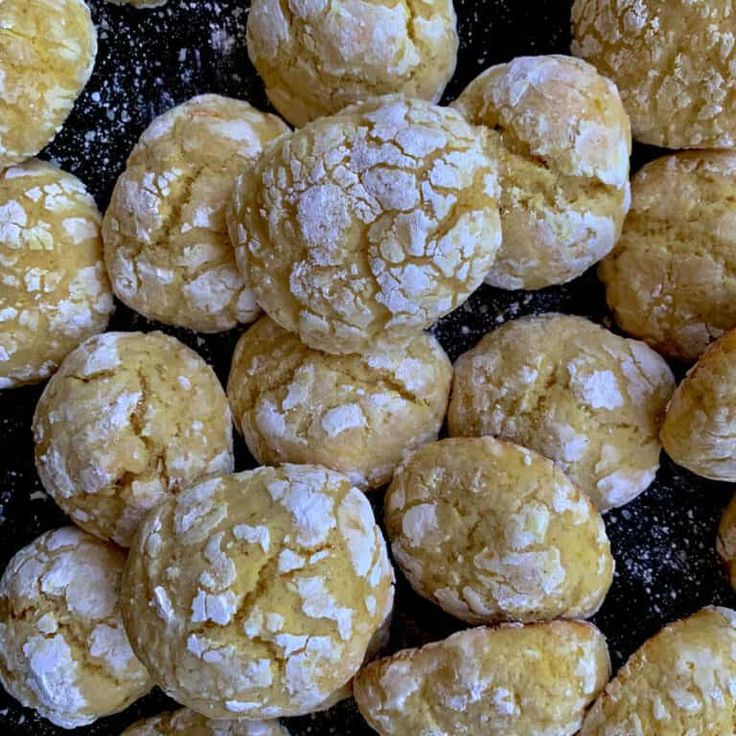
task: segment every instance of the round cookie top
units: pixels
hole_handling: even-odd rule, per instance
[[[276,721],[218,720],[211,720],[189,709],[184,708],[179,710],[143,720],[134,724],[124,731],[120,736],[289,736],[289,732]]]
[[[718,553],[726,568],[730,585],[736,590],[736,496],[734,496],[726,509],[719,526],[716,548]]]
[[[469,125],[457,111],[398,96],[387,96],[348,108],[336,117],[320,119],[270,145],[238,180],[229,221],[238,263],[263,309],[282,327],[298,334],[306,345],[332,353],[361,352],[379,335],[404,335],[425,328],[463,303],[482,282],[495,257],[501,234],[497,203],[497,162],[486,145],[488,134]]]
[[[299,126],[319,117],[336,113],[348,105],[374,96],[397,93],[438,102],[455,69],[458,46],[455,11],[451,0],[332,0],[291,0],[287,3],[276,0],[253,0],[248,18],[247,35],[249,57],[264,81],[269,99],[276,109],[293,124]]]
[[[2,268],[0,295],[0,389],[41,381],[53,373],[66,355],[86,338],[105,329],[113,306],[111,288],[104,268],[99,214],[95,202],[78,179],[48,163],[34,159],[0,172],[0,261]]]
[[[736,324],[736,153],[721,151],[699,151],[682,153],[658,159],[644,166],[632,180],[632,209],[626,220],[621,239],[612,254],[601,263],[598,273],[606,286],[608,302],[620,327],[665,355],[687,361],[697,360],[711,342]]]
[[[736,481],[736,329],[729,332],[712,344],[676,389],[669,404],[661,430],[661,441],[670,457],[678,464],[701,476],[711,479],[731,482]]]
[[[736,723],[733,707],[733,691],[736,678],[736,665],[733,654],[736,649],[736,612],[726,608],[706,607],[689,617],[666,626],[635,652],[608,685],[588,713],[579,736],[613,736],[619,734],[733,734]]]
[[[631,144],[630,124],[615,86],[587,63],[571,57],[554,55],[516,58],[509,63],[493,66],[476,78],[453,105],[473,124],[485,126],[499,146],[503,243],[487,279],[488,283],[506,289],[536,289],[568,281],[580,275],[612,249],[620,233],[629,202],[628,179]]]
[[[736,31],[736,20],[731,3],[701,0],[575,0],[572,10],[573,37],[572,52],[594,64],[602,74],[612,79],[617,85],[630,118],[635,138],[643,143],[672,148],[715,148],[736,146],[736,93],[733,82],[733,35]]]
[[[557,462],[601,512],[627,503],[649,487],[658,469],[661,446],[658,437],[663,412],[674,388],[674,378],[665,361],[645,344],[620,337],[585,319],[555,313],[512,320],[490,334],[457,361],[448,418],[451,436],[476,436],[491,435],[526,446]]]
[[[397,466],[408,452],[437,437],[446,413],[452,377],[452,365],[434,336],[421,332],[405,337],[375,340],[364,353],[338,356],[310,349],[296,337],[265,316],[242,336],[236,348],[228,383],[228,394],[236,424],[242,431],[250,451],[259,462],[274,465],[285,462],[320,464],[344,473],[358,486],[376,488],[388,482]]]
[[[455,736],[459,734],[487,734],[491,736],[571,736],[578,731],[585,711],[607,682],[611,670],[605,638],[593,625],[582,622],[554,622],[528,625],[507,624],[494,629],[480,628],[459,632],[442,641],[404,651],[370,664],[361,671],[354,683],[355,698],[363,716],[381,736],[402,736],[425,733],[435,736]]]
[[[288,131],[288,127],[276,117],[258,111],[245,102],[211,94],[196,97],[156,118],[142,135],[117,182],[103,224],[106,261],[117,297],[147,318],[204,332],[219,332],[253,320],[259,311],[252,293],[237,270],[225,220],[225,205],[231,195],[234,177],[271,140]]]
[[[385,499],[386,527],[394,558],[416,591],[440,605],[445,611],[471,624],[505,621],[533,622],[558,618],[590,617],[599,609],[611,584],[614,566],[603,520],[585,496],[553,462],[530,450],[489,437],[447,439],[426,445],[413,454],[394,477]]]
[[[199,355],[172,337],[156,332],[147,334],[135,333],[107,333],[89,339],[69,355],[43,392],[33,419],[36,467],[46,490],[75,522],[95,535],[127,547],[145,513],[171,494],[207,475],[233,470],[231,416],[224,391],[213,371]]]
[[[389,614],[393,603],[393,573],[382,536],[366,498],[342,475],[318,466],[286,465],[207,479],[168,500],[146,518],[134,540],[125,574],[123,604],[126,627],[133,646],[164,690],[178,701],[212,718],[270,718],[308,713],[321,708],[358,672],[371,640]]]
[[[153,687],[148,674],[131,649],[124,630],[119,604],[120,584],[125,558],[121,550],[74,527],[68,527],[45,533],[21,550],[11,559],[0,580],[0,681],[9,694],[62,728],[74,728],[92,723],[98,718],[122,710]]]
[[[97,35],[85,0],[1,0],[0,5],[0,169],[34,156],[51,141],[66,119],[91,74],[97,50]]]

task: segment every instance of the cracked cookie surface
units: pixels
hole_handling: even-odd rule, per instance
[[[521,444],[555,461],[601,512],[625,504],[641,493],[652,483],[659,465],[661,447],[658,436],[665,407],[674,389],[674,378],[666,362],[644,343],[619,337],[584,318],[558,314],[549,314],[512,320],[490,334],[457,361],[448,418],[449,433],[453,436],[477,436],[490,435]]]
[[[121,711],[153,687],[149,675],[133,653],[124,630],[119,602],[121,578],[126,556],[121,550],[74,527],[65,527],[42,535],[12,557],[0,581],[0,680],[7,691],[25,706],[34,709],[60,727],[73,728],[93,723],[97,718]]]
[[[248,20],[247,35],[249,57],[264,81],[271,104],[292,124],[299,126],[319,117],[336,113],[348,105],[379,95],[397,93],[438,102],[455,69],[458,46],[455,11],[451,0],[253,0]]]
[[[493,263],[501,240],[498,207],[498,164],[487,146],[487,133],[468,124],[457,111],[398,96],[389,96],[351,107],[334,117],[320,119],[268,146],[261,157],[239,177],[228,219],[239,266],[262,308],[282,327],[297,334],[307,346],[333,353],[361,352],[379,335],[407,335],[423,329],[462,304],[481,283]]]
[[[265,316],[242,336],[235,351],[228,384],[228,395],[236,424],[242,432],[249,449],[258,462],[274,465],[286,462],[325,465],[345,474],[359,487],[376,488],[388,482],[395,468],[406,454],[437,437],[445,416],[452,377],[452,365],[436,339],[425,332],[399,339],[376,339],[364,353],[338,356],[307,348],[293,335]]]
[[[253,320],[260,313],[253,294],[237,270],[225,220],[225,209],[237,173],[260,153],[266,143],[290,130],[278,117],[260,112],[245,102],[211,94],[193,98],[156,118],[143,134],[128,159],[126,168],[117,182],[103,222],[105,258],[116,295],[130,307],[148,318],[202,332],[219,332]]]
[[[231,415],[225,394],[214,372],[199,355],[172,337],[157,333],[106,333],[89,339],[68,356],[41,396],[33,420],[36,466],[44,487],[75,523],[102,538],[127,546],[145,513],[173,493],[208,475],[233,470]]]
[[[272,718],[309,713],[330,706],[359,669],[370,643],[392,611],[394,579],[384,540],[367,499],[342,475],[319,466],[289,465],[209,478],[168,500],[146,518],[135,538],[124,577],[123,608],[126,626],[132,645],[164,690],[178,701],[211,718]]]
[[[124,731],[120,736],[289,736],[288,731],[276,721],[216,720],[211,720],[189,709],[184,708],[177,711],[167,713],[137,722]]]

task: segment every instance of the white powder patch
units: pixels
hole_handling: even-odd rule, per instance
[[[90,655],[104,660],[116,677],[122,676],[134,656],[124,631],[121,627],[114,627],[104,624],[99,624],[93,629],[90,640]]]
[[[356,574],[361,577],[366,577],[370,569],[376,549],[374,538],[374,519],[372,510],[368,501],[364,495],[358,491],[351,489],[340,504],[337,511],[338,529],[345,540],[353,568]]]
[[[414,547],[419,547],[426,543],[430,543],[439,539],[439,529],[436,508],[435,504],[419,504],[407,510],[402,517],[402,533],[407,539],[410,545]]]
[[[314,618],[324,618],[336,621],[340,638],[345,642],[352,637],[352,622],[354,611],[349,608],[339,606],[334,598],[326,589],[324,580],[320,577],[309,577],[296,580],[297,591],[302,600],[302,611],[308,616]]]
[[[366,426],[366,418],[361,408],[358,404],[349,404],[342,406],[336,407],[326,412],[322,418],[321,425],[323,429],[329,437],[334,437],[348,430]]]
[[[624,406],[624,398],[619,389],[618,382],[613,372],[609,370],[597,370],[590,372],[587,366],[579,361],[573,361],[568,366],[568,372],[570,376],[570,386],[576,398],[594,409],[603,409],[612,410]]]
[[[255,544],[260,545],[264,553],[268,553],[270,548],[270,533],[268,527],[264,526],[251,526],[244,524],[240,524],[233,527],[233,533],[236,539],[247,542],[249,544]]]
[[[212,621],[222,626],[224,626],[230,623],[234,614],[237,610],[237,599],[234,593],[228,590],[222,593],[214,594],[210,594],[200,589],[197,593],[192,603],[191,610],[191,622],[196,623],[207,621]]]

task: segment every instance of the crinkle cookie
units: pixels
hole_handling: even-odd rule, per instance
[[[125,558],[121,550],[74,527],[65,527],[42,535],[20,551],[11,559],[0,580],[0,681],[7,692],[27,707],[34,709],[58,726],[70,729],[89,724],[99,718],[122,710],[153,687],[149,675],[133,653],[124,630],[119,604],[120,584]]]
[[[164,714],[137,722],[124,731],[120,736],[289,736],[289,732],[276,721],[220,720],[211,720],[188,709],[180,710]]]
[[[128,546],[136,529],[146,512],[174,493],[205,476],[233,470],[231,416],[224,391],[213,371],[199,355],[175,339],[159,333],[133,333],[109,333],[91,338],[68,356],[41,396],[33,420],[36,466],[45,489],[78,525],[97,536]]]
[[[581,317],[553,313],[512,320],[490,334],[457,361],[448,418],[451,436],[496,436],[534,450],[557,462],[574,483],[584,490],[600,512],[624,504],[643,492],[652,482],[658,469],[661,448],[658,435],[665,407],[674,389],[674,378],[665,361],[645,344],[622,338]]]
[[[725,511],[719,527],[716,548],[726,568],[731,586],[736,590],[736,496],[734,496]]]
[[[0,5],[0,169],[34,156],[51,141],[63,124],[92,72],[97,50],[97,35],[85,0],[1,0]]]
[[[603,520],[586,497],[553,462],[530,450],[489,437],[447,439],[426,445],[415,452],[397,472],[385,497],[386,525],[393,556],[416,591],[441,606],[447,612],[471,624],[505,621],[535,622],[557,618],[588,618],[599,609],[611,584],[614,564]]]
[[[126,627],[134,649],[170,697],[211,718],[271,718],[309,713],[327,707],[345,694],[344,687],[359,669],[369,646],[390,613],[393,600],[393,573],[382,536],[366,497],[342,475],[318,466],[288,465],[207,479],[168,500],[146,518],[134,540],[124,578],[123,607]]]
[[[586,716],[579,736],[723,736],[736,732],[736,713],[733,705],[736,686],[736,612],[726,608],[707,607],[687,618],[666,626],[633,654],[602,693]]]
[[[361,352],[379,335],[405,335],[423,329],[464,302],[483,280],[494,261],[501,235],[498,202],[497,160],[487,147],[488,133],[470,126],[457,111],[398,96],[388,96],[348,108],[336,117],[320,119],[268,146],[261,157],[239,177],[229,218],[237,261],[262,308],[282,327],[297,334],[310,347],[333,353]]]
[[[486,126],[499,150],[503,244],[486,281],[504,289],[536,289],[573,280],[610,252],[619,236],[629,204],[629,158],[631,151],[630,124],[615,86],[587,63],[567,56],[518,57],[509,63],[491,67],[473,81],[453,105],[473,124]]]
[[[734,36],[736,24],[732,2],[705,0],[576,0],[572,9],[573,53],[589,61],[617,84],[631,121],[635,138],[643,143],[672,148],[704,148],[733,147],[736,143],[736,88],[734,84]]]
[[[104,268],[99,214],[95,202],[78,179],[48,163],[34,159],[0,171],[0,389],[41,381],[53,373],[66,355],[89,336],[104,331],[113,308],[112,291]],[[3,7],[0,3],[0,19]]]
[[[295,335],[284,330],[265,316],[242,336],[236,348],[228,383],[228,393],[236,425],[242,431],[249,449],[258,462],[276,465],[284,462],[320,464],[344,473],[359,487],[375,488],[390,481],[393,471],[407,453],[425,443],[436,439],[445,417],[452,378],[452,367],[441,346],[432,335],[420,332],[404,338],[375,340],[364,353],[338,356],[306,348]]]
[[[659,159],[644,166],[634,177],[632,187],[632,208],[626,220],[621,239],[612,254],[600,264],[599,274],[607,289],[607,299],[618,324],[628,333],[644,341],[664,355],[690,362],[697,360],[711,342],[736,325],[736,158],[736,153],[721,151],[700,151],[681,153]]]
[[[293,124],[300,126],[316,118],[335,113],[350,104],[383,94],[397,93],[438,102],[455,69],[458,46],[455,13],[452,0],[331,0],[288,0],[253,0],[248,20],[247,35],[249,56],[264,81],[269,99],[276,109]]]
[[[701,476],[711,479],[732,482],[736,481],[736,330],[732,330],[713,343],[676,389],[669,404],[661,431],[661,441],[670,457],[678,464]]]
[[[359,709],[372,728],[382,736],[404,736],[423,734],[438,736],[480,735],[487,736],[570,736],[578,732],[585,710],[603,688],[610,674],[609,655],[604,637],[593,625],[582,622],[554,622],[528,625],[508,624],[495,629],[481,628],[459,632],[444,640],[416,649],[405,650],[369,665],[360,672],[354,683],[355,696]]]
[[[237,270],[225,220],[225,206],[231,195],[235,175],[262,150],[264,144],[289,130],[280,119],[256,110],[246,102],[210,94],[196,97],[154,119],[129,156],[126,169],[118,179],[103,224],[106,261],[116,295],[128,306],[151,319],[204,332],[219,332],[254,320],[259,311],[252,293]]]

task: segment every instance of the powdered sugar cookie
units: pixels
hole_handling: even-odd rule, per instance
[[[204,332],[219,332],[253,320],[259,312],[252,291],[246,287],[237,269],[225,221],[225,208],[237,173],[260,152],[264,144],[289,130],[277,117],[259,112],[247,103],[216,95],[200,95],[154,119],[128,158],[127,167],[118,180],[103,222],[106,261],[116,294],[128,306],[151,319]]]
[[[45,390],[37,406],[33,423],[37,471],[47,491],[77,524],[100,537],[127,547],[144,514],[172,494],[205,476],[233,469],[231,415],[224,392],[213,371],[199,355],[172,337],[157,333],[109,333],[91,338],[70,354]]]
[[[122,710],[153,687],[148,674],[131,649],[124,630],[119,605],[120,583],[125,557],[119,549],[73,527],[66,527],[44,534],[13,556],[0,580],[0,681],[8,693],[60,727],[74,728],[92,723],[98,718]]]
[[[481,283],[493,263],[501,239],[497,201],[497,162],[486,147],[487,134],[470,126],[457,112],[421,101],[391,95],[346,109],[338,116],[320,119],[269,146],[261,157],[239,179],[229,220],[238,263],[264,310],[282,327],[297,334],[307,346],[332,353],[361,352],[378,336],[408,335],[425,328],[464,302]]]
[[[288,731],[276,721],[216,720],[211,720],[188,709],[182,709],[174,712],[167,713],[135,723],[123,732],[122,736],[289,736]]]
[[[271,104],[291,123],[299,126],[321,116],[333,114],[350,104],[383,94],[398,93],[438,102],[455,69],[458,46],[455,11],[451,0],[410,0],[398,3],[387,0],[343,0],[307,2],[300,0],[284,3],[274,0],[254,0],[251,4],[247,32],[249,55],[259,74],[263,77]]]

